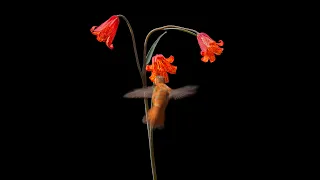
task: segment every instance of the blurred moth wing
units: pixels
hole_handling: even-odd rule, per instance
[[[175,89],[172,89],[169,95],[170,100],[172,98],[178,100],[176,99],[181,99],[195,94],[198,88],[198,86],[193,85],[190,85]],[[131,91],[124,95],[125,98],[152,98],[153,88],[153,86],[149,86],[145,88],[133,89],[135,90]]]
[[[134,90],[129,92],[124,95],[124,98],[151,98],[152,96],[153,91],[153,87],[151,86],[149,86],[145,88],[134,89]]]
[[[198,86],[192,85],[187,85],[189,86],[180,87],[182,88],[173,89],[169,95],[170,100],[171,98],[176,99],[174,100],[181,99],[187,97],[188,97],[195,94],[197,92]]]

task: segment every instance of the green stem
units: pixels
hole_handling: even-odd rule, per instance
[[[160,30],[179,30],[185,32],[186,32],[195,36],[199,33],[198,31],[188,28],[178,26],[174,25],[168,25],[164,26],[161,27],[157,28],[156,28],[150,31],[146,37],[144,44],[143,61],[142,74],[144,81],[145,84],[146,82],[146,61],[147,59],[146,60],[147,51],[146,53],[147,48],[147,44],[148,40],[152,33],[153,33]]]
[[[172,27],[166,29],[174,29],[183,31],[191,34],[197,36],[195,35],[199,33],[199,32],[195,30],[188,28],[178,26],[172,25],[167,25]]]
[[[147,87],[147,83],[146,79],[143,78],[143,75],[141,70],[137,51],[136,44],[132,27],[127,19],[124,15],[119,14],[118,16],[122,18],[126,21],[127,24],[131,34],[132,40],[135,56],[136,62],[139,72],[142,82],[143,87]],[[153,139],[153,133],[149,123],[147,122],[147,126],[149,145],[150,156],[151,162],[151,166],[152,170],[153,180],[157,180],[156,169],[155,171],[154,155],[154,151],[152,139]],[[144,97],[144,101],[146,118],[147,120],[147,113],[149,108],[148,105],[148,99]]]
[[[126,22],[131,34],[132,40],[134,51],[136,62],[140,76],[142,80],[142,83],[144,83],[143,78],[142,72],[140,67],[141,67],[140,65],[137,51],[135,39],[133,30],[129,22],[125,16],[120,14],[117,16],[123,18]]]
[[[157,180],[156,167],[154,153],[153,135],[153,131],[150,125],[150,124],[147,125],[148,131],[148,135],[150,154],[151,163],[152,171],[153,180]],[[149,101],[151,101],[150,106],[151,109],[152,107],[152,99]],[[154,85],[153,86],[154,88]]]
[[[146,87],[147,85],[146,71],[147,49],[147,44],[148,40],[152,33],[157,32],[155,31],[170,29],[179,30],[196,36],[196,35],[198,32],[192,29],[182,27],[173,25],[169,25],[157,28],[156,28],[152,30],[147,34],[144,44],[143,57],[143,61],[142,76],[143,86]],[[149,142],[150,158],[151,162],[151,166],[153,178],[153,180],[157,180],[156,168],[155,161],[154,153],[153,140],[153,131],[150,126],[149,122],[147,121],[148,138]],[[148,104],[147,98],[144,98],[145,110],[146,118],[147,120],[147,113],[149,109]],[[151,105],[152,107],[152,102]]]
[[[177,30],[185,32],[195,36],[197,36],[197,34],[193,32],[183,29],[179,28],[166,28],[163,30]]]

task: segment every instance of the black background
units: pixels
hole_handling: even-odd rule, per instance
[[[95,36],[90,33],[90,27],[99,25],[115,14],[124,14],[133,28],[141,65],[144,40],[149,31],[158,27],[171,24],[185,27],[207,33],[213,40],[224,40],[223,52],[214,63],[205,63],[201,61],[200,48],[195,37],[186,33],[171,30],[164,35],[155,50],[154,54],[162,54],[166,57],[172,55],[176,58],[173,64],[178,67],[177,74],[169,75],[170,81],[167,86],[175,88],[191,84],[199,85],[198,94],[181,100],[171,100],[166,111],[165,129],[154,131],[154,145],[158,179],[210,179],[214,178],[227,179],[238,177],[251,178],[272,176],[282,170],[283,160],[274,158],[283,152],[278,148],[285,141],[275,137],[279,132],[278,123],[272,114],[274,110],[270,105],[270,98],[275,90],[268,85],[269,81],[264,73],[270,64],[265,61],[267,54],[260,55],[258,52],[265,47],[257,47],[251,40],[257,38],[262,41],[265,37],[255,31],[261,28],[248,23],[243,15],[240,17],[230,11],[227,13],[222,10],[212,13],[192,15],[166,13],[165,9],[157,13],[142,15],[133,15],[122,10],[111,10],[95,4],[94,7],[82,8],[69,13],[55,22],[50,31],[45,32],[44,40],[51,45],[43,48],[49,53],[42,53],[43,62],[37,65],[34,82],[39,87],[32,91],[35,96],[27,96],[38,105],[32,111],[37,113],[31,117],[41,120],[25,122],[29,126],[33,126],[28,134],[33,134],[32,139],[28,136],[20,138],[27,144],[23,147],[30,150],[34,156],[26,154],[22,155],[38,165],[30,173],[37,171],[41,172],[41,177],[58,177],[96,179],[152,179],[148,147],[147,128],[141,121],[144,114],[143,99],[124,99],[123,95],[129,91],[142,86],[136,65],[130,33],[124,20],[120,18],[120,24],[114,42],[114,49],[110,50],[105,44],[97,41]],[[162,32],[155,32],[149,40],[149,47]],[[55,34],[55,29],[59,29],[59,33]],[[256,33],[252,38],[252,32]]]

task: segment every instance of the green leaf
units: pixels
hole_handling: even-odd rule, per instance
[[[162,34],[161,34],[153,44],[149,50],[147,56],[146,60],[146,64],[149,64],[151,60],[153,53],[157,44],[162,36],[166,33],[168,32],[166,31]]]

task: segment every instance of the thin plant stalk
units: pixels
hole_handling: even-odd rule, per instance
[[[192,35],[197,36],[198,32],[195,30],[188,28],[178,26],[174,25],[168,25],[164,26],[157,28],[154,29],[149,32],[145,39],[144,45],[143,58],[143,63],[142,74],[144,81],[145,84],[147,80],[146,77],[146,62],[147,48],[147,44],[148,40],[152,33],[153,33],[160,30],[177,30],[181,31],[186,32]]]
[[[146,54],[148,40],[152,33],[153,33],[160,30],[177,30],[185,32],[195,36],[197,36],[198,32],[192,29],[182,27],[173,25],[168,25],[151,30],[147,35],[145,39],[144,45],[143,56],[143,63],[142,70],[139,61],[138,53],[137,52],[136,43],[133,30],[129,22],[125,16],[120,14],[117,16],[120,17],[124,19],[129,29],[132,39],[133,46],[136,62],[138,68],[139,74],[141,78],[143,87],[147,87],[146,68],[147,52]],[[152,130],[149,122],[147,121],[148,138],[149,142],[149,147],[150,155],[151,165],[153,180],[157,180],[156,168],[155,163],[154,153],[153,140],[153,130]],[[145,117],[147,120],[147,113],[149,109],[148,100],[145,96],[144,100],[145,112]],[[151,108],[152,106],[152,98],[151,100]]]
[[[139,61],[136,45],[134,34],[133,30],[129,22],[125,16],[120,14],[118,16],[124,19],[126,22],[131,34],[134,51],[136,62],[138,69],[142,82],[143,87],[147,87],[147,83],[146,79],[143,78],[143,72],[140,67],[141,67]],[[153,140],[153,135],[149,122],[147,121],[147,129],[148,133],[149,147],[151,164],[153,180],[157,180],[156,169],[155,170],[154,152],[153,143],[152,138]],[[146,118],[147,119],[147,113],[149,108],[148,103],[148,99],[146,98],[144,98],[144,102]],[[143,67],[145,67],[144,64]],[[151,105],[152,107],[152,102]]]
[[[136,62],[138,69],[143,85],[144,87],[145,85],[143,79],[143,77],[140,64],[138,55],[136,45],[134,34],[133,30],[129,22],[125,16],[120,14],[118,16],[124,19],[126,22],[131,34],[132,40],[134,51]]]
[[[188,30],[180,28],[166,28],[163,30],[179,30],[190,34],[196,36],[197,34]]]
[[[196,36],[198,32],[194,30],[187,28],[182,27],[173,25],[169,25],[157,28],[156,28],[150,31],[147,35],[144,43],[143,60],[142,76],[144,88],[145,87],[147,86],[146,69],[146,63],[147,57],[146,59],[147,53],[146,54],[147,49],[147,44],[148,40],[152,33],[153,33],[160,30],[168,30],[170,29],[183,31]],[[151,162],[151,166],[153,178],[153,180],[157,180],[156,167],[155,162],[153,140],[153,131],[148,121],[147,122],[148,138],[149,142],[150,158]],[[147,113],[149,109],[148,104],[147,98],[144,98],[145,110],[145,114],[147,120]],[[152,107],[152,103],[151,101],[151,105]]]
[[[136,45],[134,34],[133,30],[129,22],[125,16],[120,14],[119,17],[123,18],[126,22],[131,34],[134,51],[136,62],[140,76],[142,80],[142,83],[143,87],[147,87],[146,70],[146,54],[147,44],[148,40],[152,33],[153,33],[160,30],[179,30],[196,36],[198,32],[192,29],[182,27],[173,25],[169,25],[157,28],[154,29],[150,31],[146,37],[144,45],[143,58],[143,64],[142,69],[141,71]],[[150,157],[153,180],[157,180],[156,168],[154,155],[153,136],[153,132],[150,125],[148,121],[147,122],[147,126],[149,145]],[[146,120],[147,118],[147,113],[149,109],[148,100],[147,98],[144,98],[145,112]],[[152,101],[151,103],[151,108],[152,106]]]
[[[138,68],[139,74],[141,78],[143,87],[145,87],[147,86],[147,82],[148,81],[144,80],[140,65],[135,41],[134,34],[133,30],[129,22],[125,16],[120,14],[118,16],[124,19],[126,22],[131,34],[134,51],[136,62]],[[153,136],[152,131],[150,127],[150,125],[147,121],[147,129],[148,133],[149,147],[151,164],[153,180],[155,180],[157,179],[154,161],[154,159],[153,140],[152,142]],[[147,120],[147,112],[149,108],[147,98],[144,98],[144,102],[146,118]],[[143,67],[145,67],[144,64]]]

